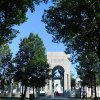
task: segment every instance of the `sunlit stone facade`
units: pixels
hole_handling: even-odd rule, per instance
[[[69,96],[69,92],[71,88],[70,83],[70,63],[69,59],[70,55],[68,54],[63,53],[65,52],[48,52],[47,55],[48,62],[50,65],[50,67],[53,71],[54,68],[59,69],[59,68],[63,69],[63,78],[62,76],[63,80],[63,82],[62,85],[63,83],[62,88],[60,83],[62,82],[58,82],[61,80],[57,79],[53,79],[55,80],[51,79],[49,80],[47,85],[46,83],[45,90],[45,94],[48,96],[54,96],[55,91],[61,92],[63,96],[68,97]],[[51,70],[51,74],[54,74],[52,72]],[[56,86],[58,87],[55,87]]]

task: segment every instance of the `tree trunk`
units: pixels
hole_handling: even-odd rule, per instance
[[[35,99],[34,92],[34,84],[33,87],[33,100]]]
[[[40,90],[38,86],[36,89],[36,94],[37,98],[39,98],[40,92]]]
[[[99,61],[100,61],[100,45],[98,47],[97,55],[98,55]],[[99,43],[100,44],[100,43]]]
[[[25,89],[24,90],[22,85],[22,91],[21,100],[25,100],[27,88],[27,85],[25,85]]]
[[[23,94],[23,87],[24,87],[22,83],[22,96]]]
[[[100,35],[99,28],[97,29],[98,39],[99,39],[97,49],[97,54],[100,62]]]
[[[97,97],[96,88],[96,75],[94,71],[94,85],[95,97]]]
[[[11,82],[8,86],[8,96],[11,97]]]
[[[85,96],[85,86],[83,84],[83,91],[82,98],[85,98],[86,94]]]
[[[25,85],[24,94],[23,93],[24,97],[26,97],[27,85]]]
[[[5,96],[6,92],[6,88],[4,84],[1,86],[1,92],[2,96]]]
[[[24,90],[23,87],[24,87],[22,83],[22,92],[20,100],[24,100],[24,92],[23,94]]]
[[[91,78],[91,87],[90,85],[91,89],[91,97],[93,97],[93,86],[92,88],[93,84],[92,77]]]
[[[82,86],[81,84],[80,91],[80,97],[81,99],[81,95],[82,93],[81,94],[82,90]]]

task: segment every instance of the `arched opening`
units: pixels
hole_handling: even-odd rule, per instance
[[[64,92],[64,68],[62,66],[59,65],[55,66],[52,70],[52,83],[53,81],[52,85],[54,96],[62,96]]]

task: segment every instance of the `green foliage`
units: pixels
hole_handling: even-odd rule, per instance
[[[50,78],[49,77],[49,70],[50,72],[49,66],[47,62],[47,58],[45,52],[45,48],[41,39],[38,35],[35,35],[31,33],[30,34],[28,38],[21,39],[21,43],[19,45],[19,49],[18,53],[17,53],[15,58],[14,61],[16,65],[16,69],[17,69],[15,73],[15,80],[16,82],[20,82],[22,83],[22,87],[25,86],[24,93],[22,88],[22,91],[21,100],[24,100],[25,94],[26,94],[27,86],[33,87],[34,88],[41,87],[45,85],[46,79]],[[33,94],[34,96],[34,91]]]
[[[100,75],[99,71],[100,73],[100,65],[99,67],[100,63],[100,62],[95,53],[91,52],[90,53],[84,54],[80,56],[78,60],[79,60],[79,64],[76,68],[78,74],[83,81],[83,85],[86,85],[90,87],[92,85],[93,86],[95,81],[94,78],[95,74],[96,76],[96,83],[97,81],[98,80],[100,80],[98,76]],[[98,83],[95,84],[99,85],[98,84]]]
[[[13,39],[16,35],[18,32],[17,30],[13,29],[14,24],[15,25],[19,25],[27,20],[26,13],[28,10],[29,9],[30,9],[32,13],[35,9],[35,4],[38,5],[42,2],[46,3],[48,1],[46,0],[0,0],[0,45],[3,43],[8,42],[8,41]]]
[[[20,81],[21,81],[23,85],[26,85],[29,86],[27,85],[34,86],[32,85],[37,86],[35,85],[39,86],[44,85],[45,81],[49,76],[49,65],[47,63],[47,58],[45,53],[45,49],[42,41],[39,37],[38,35],[33,35],[35,34],[30,33],[29,37],[27,38],[22,39],[20,44],[19,47],[20,48],[17,54],[16,53],[15,61],[17,69],[15,77],[15,80],[19,82]]]
[[[32,71],[34,71],[34,74],[31,74],[30,81],[30,86],[34,86],[35,88],[40,87],[41,87],[45,86],[47,78],[48,80],[50,76],[49,77],[50,68],[49,70],[49,65],[47,63],[41,62],[40,64],[38,63],[33,70],[32,68]]]
[[[14,73],[14,67],[12,63],[12,53],[10,51],[9,45],[7,44],[3,45],[1,45],[0,48],[0,78],[2,85],[6,84],[6,85],[11,83],[11,78],[12,80],[13,76],[12,74]]]
[[[44,13],[42,21],[46,24],[46,28],[48,33],[53,35],[53,41],[56,42],[61,42],[65,44],[66,48],[66,53],[71,53],[71,62],[74,63],[78,63],[79,65],[76,69],[82,80],[84,85],[88,85],[93,84],[95,85],[95,81],[96,82],[94,78],[95,74],[97,75],[95,76],[99,76],[100,72],[100,28],[99,30],[100,24],[100,12],[99,14],[100,1],[98,0],[52,0],[54,1],[54,5],[49,8],[49,10],[45,10]],[[91,79],[94,80],[94,83],[92,84]]]
[[[74,74],[71,73],[71,88],[75,87],[75,81]]]
[[[77,59],[78,55],[81,55],[81,53],[93,51],[95,53],[96,53],[100,60],[100,29],[99,31],[100,23],[99,24],[100,16],[99,9],[100,5],[100,1],[98,0],[58,0],[54,0],[54,5],[49,8],[49,10],[45,10],[44,12],[43,19],[42,21],[46,24],[46,28],[48,33],[53,35],[54,39],[52,40],[55,42],[59,42],[59,41],[64,43],[67,48],[66,47],[66,52],[69,53],[69,52],[73,54],[72,59],[73,62]]]

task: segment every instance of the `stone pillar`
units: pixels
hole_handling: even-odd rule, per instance
[[[99,90],[98,88],[98,93],[99,93],[98,97],[100,97],[100,86],[98,86]]]
[[[45,86],[45,94],[46,96],[48,92],[47,87],[47,83]]]
[[[8,91],[8,97],[11,97],[11,84],[9,84]]]
[[[68,74],[64,73],[64,93],[67,89],[67,84],[68,86],[67,81],[67,75]]]
[[[52,79],[50,79],[49,82],[49,95],[53,97],[54,92],[53,94],[52,82]]]
[[[29,98],[29,87],[27,87],[26,96],[27,97]]]
[[[65,71],[64,76],[64,97],[70,97],[70,87],[69,84],[70,86],[69,77],[69,73],[68,75]]]
[[[13,84],[12,81],[9,85],[8,90],[8,97],[11,97],[13,94]]]
[[[69,74],[67,74],[67,90],[69,90]]]
[[[15,96],[18,97],[20,97],[21,93],[21,82],[19,82],[18,84],[17,82],[16,92]]]

